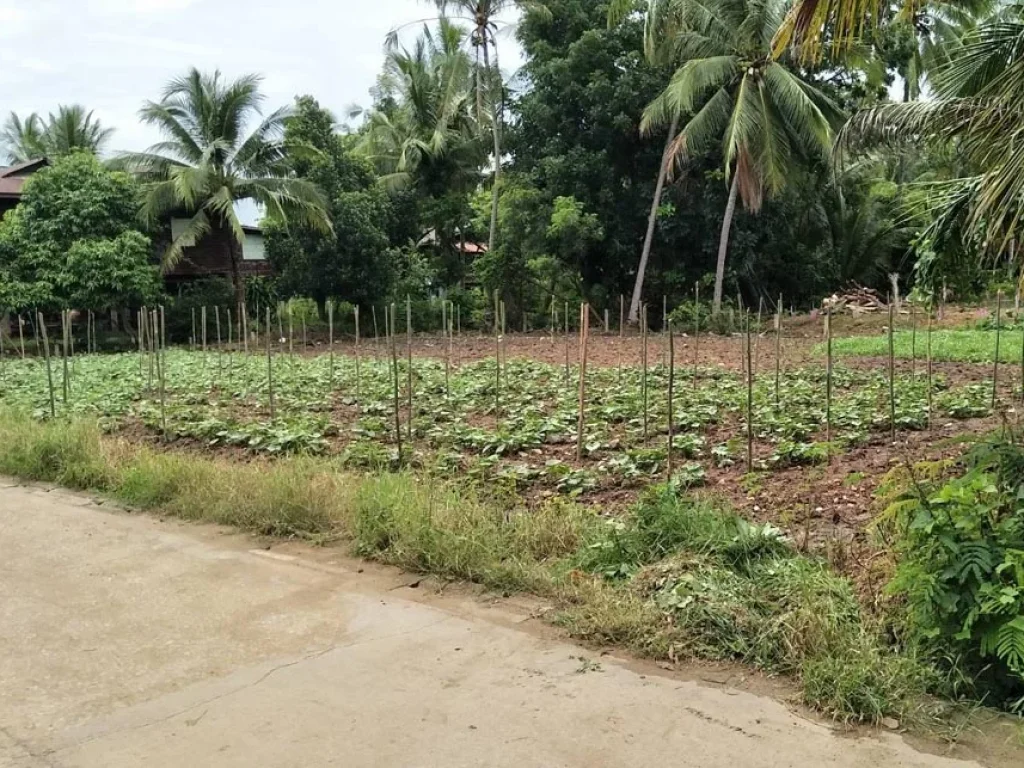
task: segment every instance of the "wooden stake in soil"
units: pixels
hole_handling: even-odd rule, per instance
[[[761,335],[763,308],[764,310],[764,299],[762,295],[759,299],[756,327],[754,331],[754,345],[753,362],[755,375],[759,364],[759,347]]]
[[[371,309],[374,334],[374,350],[375,358],[379,360],[380,359],[379,346],[379,338],[378,323],[375,305],[371,305]],[[385,305],[385,322],[387,319],[387,308]]]
[[[243,300],[239,309],[239,317],[240,331],[243,341],[244,352],[247,354],[249,350],[248,325],[248,318],[246,304]]]
[[[406,309],[407,374],[407,405],[408,409],[407,422],[407,431],[408,441],[412,444],[414,415],[413,404],[413,373],[412,350],[412,328],[411,299],[407,294]]]
[[[33,322],[33,333],[36,353],[39,357],[41,355],[40,338],[40,330],[37,325]],[[37,315],[39,310],[36,310]]]
[[[166,414],[166,337],[164,308],[161,304],[158,312],[154,310],[155,335],[157,342],[157,351],[159,386],[162,436],[166,440],[168,436]]]
[[[205,305],[201,307],[201,348],[204,355],[207,353],[207,309]]]
[[[234,337],[233,332],[233,322],[231,309],[229,307],[225,309],[227,329],[227,357],[228,377],[231,378],[233,371],[233,363],[232,352],[234,351],[233,344]]]
[[[577,449],[576,453],[577,463],[582,461],[584,445],[585,417],[586,395],[586,376],[588,349],[589,323],[589,305],[584,303],[581,307],[580,316],[580,349],[579,402],[577,436]]]
[[[993,367],[993,378],[991,398],[991,408],[995,412],[997,401],[997,395],[999,364],[1001,332],[1001,317],[1002,293],[999,289],[997,293],[996,322],[995,351]]]
[[[69,361],[70,334],[69,330],[70,310],[63,310],[61,315],[62,325],[62,386],[63,402],[66,407],[68,402],[69,386]]]
[[[448,313],[448,301],[443,299],[441,308],[442,312],[442,328],[443,338],[446,343],[445,364],[445,391],[446,399],[450,398],[450,375],[451,353],[450,328],[450,323]]]
[[[194,305],[191,309],[191,335],[189,341],[190,351],[195,351],[197,336],[196,315]],[[150,322],[147,316],[147,324]]]
[[[328,299],[326,303],[326,308],[328,317],[329,333],[329,391],[333,391],[334,365],[334,303],[333,299]],[[376,335],[376,314],[374,308],[374,326]]]
[[[19,333],[20,353],[21,360],[25,358],[24,324],[24,319],[19,313],[17,316]]]
[[[783,299],[780,293],[775,320],[775,368],[774,395],[775,407],[777,411],[780,406],[780,389],[781,367],[781,328],[783,305]]]
[[[497,424],[500,418],[501,408],[500,392],[501,390],[501,338],[500,331],[501,315],[499,294],[496,288],[493,295],[494,297],[494,327],[495,349],[495,360],[496,364],[495,373],[495,419]]]
[[[894,306],[892,297],[890,297],[888,312],[888,355],[889,392],[890,432],[891,440],[894,444],[896,440],[895,371],[894,338]]]
[[[570,382],[569,341],[570,326],[568,304],[567,300],[564,304],[564,322],[565,326],[564,330],[565,346],[565,363],[564,367],[565,373],[565,386],[568,387]]]
[[[271,322],[271,316],[270,307],[266,307],[266,344],[267,372],[268,380],[267,384],[270,414],[271,419],[275,419],[276,413],[273,384],[273,370],[272,359],[271,336],[269,331]]]
[[[619,307],[620,311],[619,316],[619,334],[620,338],[624,338],[624,295],[620,294],[620,298]]]
[[[357,398],[361,398],[361,362],[360,337],[359,306],[355,304],[354,309],[355,339],[355,358],[356,380],[356,394]]]
[[[41,312],[37,312],[36,322],[35,324],[42,336],[43,347],[45,356],[45,361],[47,372],[47,377],[50,411],[51,418],[55,418],[55,397],[49,344],[46,330],[44,317]]]
[[[832,332],[832,306],[830,302],[826,308],[826,353],[827,357],[826,366],[826,454],[829,463],[831,458],[832,422],[833,371],[833,355]]]
[[[911,325],[911,329],[912,333],[911,338],[911,375],[912,379],[916,379],[916,331],[917,325],[916,314],[916,310],[915,306],[912,302],[908,302],[910,307]]]
[[[608,335],[610,330],[609,321],[609,310],[605,307],[604,314],[604,334]]]
[[[402,464],[402,443],[400,413],[399,380],[399,374],[397,352],[396,331],[397,311],[396,306],[393,302],[390,307],[390,325],[388,321],[388,310],[385,306],[385,327],[386,337],[390,335],[390,346],[393,390],[395,436],[397,448],[397,455],[398,465]]]
[[[700,322],[699,282],[695,282],[695,286],[694,343],[693,387],[695,392],[698,387],[699,344]]]
[[[648,323],[648,308],[645,303],[641,308],[641,386],[643,419],[642,424],[643,442],[645,446],[648,441],[648,336],[649,332]]]
[[[746,400],[747,420],[747,471],[753,471],[753,438],[754,434],[753,417],[753,371],[751,355],[752,351],[751,346],[750,315],[748,311],[744,311],[746,350],[746,373],[747,395]]]
[[[932,334],[933,320],[931,307],[929,308],[926,341],[926,367],[927,389],[927,425],[930,432],[932,425],[932,415],[933,409],[932,405],[933,391],[933,370],[932,347]]]
[[[674,375],[675,369],[674,358],[674,334],[671,321],[668,321],[668,391],[667,406],[668,410],[667,431],[668,436],[667,445],[667,472],[670,480],[672,476],[673,468],[674,400]]]
[[[294,325],[293,299],[289,299],[287,303],[288,327],[288,349],[290,357],[294,355],[294,335],[293,331]]]

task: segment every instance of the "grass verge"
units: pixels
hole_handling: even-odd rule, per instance
[[[994,362],[996,333],[991,330],[937,330],[932,333],[932,356],[935,361],[984,363]],[[883,357],[888,356],[888,335],[838,338],[833,340],[833,351],[836,356],[860,356]],[[908,331],[899,331],[894,334],[894,354],[898,359],[911,359],[912,353],[920,360],[925,360],[927,340],[924,330],[919,328],[916,335]],[[1021,357],[1022,331],[1002,331],[1000,343],[1000,361],[1008,363],[1020,362]],[[815,353],[824,354],[824,347],[819,344]]]
[[[650,489],[625,518],[606,519],[562,499],[531,510],[508,510],[462,486],[405,474],[354,475],[343,472],[329,459],[291,459],[250,464],[158,451],[101,435],[90,423],[38,422],[22,414],[0,410],[0,473],[98,491],[136,507],[190,519],[216,522],[267,535],[346,540],[363,556],[413,570],[477,582],[502,591],[529,591],[549,598],[558,608],[557,621],[583,641],[622,646],[647,657],[737,659],[767,671],[790,674],[801,683],[806,703],[840,720],[873,722],[888,716],[906,718],[937,681],[930,666],[883,642],[882,635],[861,612],[849,583],[818,561],[796,552],[774,527],[752,524],[711,502],[687,496],[668,484]]]

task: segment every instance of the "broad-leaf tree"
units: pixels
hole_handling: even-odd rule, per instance
[[[226,232],[233,284],[238,302],[244,301],[244,286],[240,273],[244,232],[235,208],[236,201],[253,200],[262,207],[268,220],[287,226],[291,223],[330,231],[330,223],[321,191],[309,181],[296,177],[287,161],[284,131],[289,108],[277,109],[264,116],[261,111],[264,98],[259,89],[260,75],[248,75],[229,81],[218,72],[204,73],[194,69],[168,83],[159,102],[148,101],[139,113],[144,122],[159,129],[166,138],[143,153],[125,153],[118,160],[145,180],[142,214],[148,222],[161,222],[172,216],[187,216],[187,224],[170,244],[161,258],[166,271],[172,268],[182,259],[186,247],[215,231]]]
[[[332,232],[324,233],[312,228],[293,226],[285,229],[269,223],[265,228],[267,255],[278,276],[278,285],[283,295],[293,294],[311,297],[321,302],[330,297],[339,297],[366,307],[388,296],[392,278],[390,251],[391,239],[403,237],[393,226],[400,215],[392,196],[378,184],[370,162],[354,150],[355,136],[338,134],[334,129],[335,118],[309,95],[297,98],[294,113],[288,120],[285,136],[290,146],[315,148],[316,153],[300,152],[289,158],[297,174],[317,184],[327,198],[327,208],[332,224]]]
[[[772,56],[772,43],[783,21],[786,9],[785,0],[720,0],[712,6],[698,0],[675,0],[668,10],[675,18],[665,26],[688,51],[701,54],[688,59],[674,74],[668,87],[645,109],[642,130],[657,128],[683,117],[687,122],[672,146],[673,154],[681,161],[716,148],[721,152],[729,193],[721,228],[714,286],[713,312],[720,312],[730,229],[738,198],[749,212],[759,211],[766,196],[781,192],[799,162],[824,162],[829,155],[833,138],[832,123],[838,110],[828,97],[783,60]]]
[[[11,112],[0,131],[0,152],[8,162],[19,163],[43,157],[56,158],[77,150],[84,150],[97,155],[105,148],[114,130],[103,126],[94,116],[92,112],[79,105],[60,105],[56,113],[49,113],[45,118],[37,113],[33,113],[24,118]]]
[[[148,237],[137,230],[137,185],[129,175],[104,168],[95,157],[81,151],[57,160],[52,166],[36,172],[26,182],[20,204],[0,221],[0,306],[13,309],[41,308],[50,310],[60,307],[82,309],[125,308],[150,300],[160,292],[159,271],[151,264],[152,248]]]

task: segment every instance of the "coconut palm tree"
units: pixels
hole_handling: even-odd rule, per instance
[[[487,157],[475,116],[472,79],[472,63],[464,48],[466,32],[447,19],[441,19],[434,30],[425,25],[413,48],[393,47],[388,50],[379,88],[378,105],[368,113],[366,126],[356,147],[372,160],[385,183],[394,187],[416,187],[427,196],[442,197],[452,192],[470,193],[479,182],[479,169]],[[448,234],[440,220],[434,222],[436,235],[443,238]],[[438,211],[443,218],[447,211]]]
[[[176,214],[189,216],[187,225],[169,245],[162,259],[165,270],[173,268],[182,258],[184,248],[215,231],[227,232],[232,278],[238,300],[244,299],[244,287],[239,270],[245,233],[234,207],[237,201],[253,200],[263,208],[267,218],[287,224],[293,222],[330,232],[330,223],[321,192],[310,182],[294,177],[289,170],[283,137],[289,110],[283,107],[263,117],[259,75],[247,75],[233,81],[224,80],[219,71],[206,75],[193,68],[185,76],[169,81],[159,102],[148,101],[140,112],[142,121],[159,129],[166,139],[141,153],[125,153],[118,158],[119,163],[146,180],[141,214],[152,223]],[[246,126],[255,121],[255,127],[246,135]]]
[[[98,154],[105,146],[114,132],[112,128],[106,128],[88,111],[80,105],[60,105],[55,113],[49,113],[45,119],[35,112],[23,119],[11,112],[0,132],[0,144],[9,162],[23,162],[42,157],[58,157],[76,150],[83,150]]]
[[[838,136],[838,146],[843,153],[882,146],[896,147],[927,141],[956,147],[959,170],[957,177],[915,185],[914,206],[930,223],[924,234],[934,237],[955,229],[993,255],[1004,252],[1020,227],[1024,194],[1024,57],[1024,19],[999,14],[968,34],[949,63],[939,68],[930,78],[937,97],[927,101],[881,105],[855,114]]]
[[[796,162],[823,162],[829,155],[833,137],[832,124],[839,111],[828,97],[772,54],[772,42],[785,18],[785,0],[720,0],[713,5],[697,0],[671,0],[672,23],[665,26],[685,50],[701,54],[688,60],[675,72],[667,88],[646,108],[640,128],[647,132],[688,116],[685,126],[673,142],[670,152],[679,159],[708,151],[719,144],[729,189],[720,238],[712,311],[720,312],[730,229],[738,198],[748,212],[758,212],[766,195],[777,193],[785,186]]]

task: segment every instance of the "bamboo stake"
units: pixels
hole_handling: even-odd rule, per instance
[[[642,338],[641,348],[642,352],[641,367],[642,371],[641,376],[641,385],[643,420],[642,419],[643,441],[645,446],[648,441],[648,336],[649,332],[648,321],[648,306],[644,303],[641,308],[641,330]]]
[[[249,350],[248,325],[248,317],[246,304],[243,300],[240,307],[239,316],[240,329],[243,341],[243,348],[244,353],[248,354]]]
[[[201,307],[201,348],[204,355],[205,356],[207,352],[207,309],[205,305]],[[205,357],[204,358],[205,363]]]
[[[446,348],[444,364],[445,364],[445,393],[446,399],[450,399],[450,376],[451,354],[451,346],[449,329],[448,302],[446,299],[442,299],[442,326],[443,338],[446,343]]]
[[[570,382],[569,342],[569,336],[570,330],[568,302],[564,302],[564,320],[565,360],[564,368],[565,372],[565,386],[568,387]]]
[[[694,354],[693,377],[693,389],[695,392],[698,388],[699,343],[700,323],[699,282],[695,282],[695,296],[694,337]]]
[[[580,316],[580,362],[579,391],[579,402],[577,436],[577,449],[576,454],[577,462],[581,462],[583,457],[585,421],[586,389],[586,376],[588,349],[589,323],[589,305],[584,303],[581,307]]]
[[[333,299],[328,299],[326,305],[329,329],[329,390],[333,392],[334,368],[334,303]],[[374,317],[375,337],[376,335],[376,314],[374,308]]]
[[[832,317],[832,307],[830,302],[826,308],[826,351],[827,355],[826,374],[826,455],[829,462],[831,457],[832,423],[833,370]]]
[[[355,335],[355,357],[356,379],[356,394],[357,398],[361,398],[361,373],[360,324],[359,320],[360,316],[358,304],[353,307],[354,313]]]
[[[926,343],[926,362],[927,388],[927,423],[929,431],[932,429],[932,417],[933,407],[932,403],[933,393],[933,369],[932,346],[932,336],[933,320],[931,308],[929,307]]]
[[[293,329],[294,323],[293,300],[289,299],[287,303],[288,327],[288,349],[290,357],[294,355],[294,336]]]
[[[154,309],[154,323],[157,327],[155,334],[157,345],[157,354],[162,433],[165,441],[168,437],[166,414],[166,332],[164,307],[161,305],[158,312]]]
[[[402,464],[402,442],[400,417],[399,374],[397,352],[396,332],[397,310],[394,302],[390,307],[390,333],[388,319],[388,310],[385,306],[385,333],[390,336],[390,344],[392,369],[395,433],[397,451],[398,465]]]
[[[606,307],[604,310],[604,318],[603,316],[604,324],[604,335],[608,335],[610,331],[609,318],[609,311]]]
[[[997,401],[997,393],[999,366],[1001,331],[1001,320],[1002,290],[997,290],[996,326],[995,351],[993,369],[993,378],[991,400],[991,408],[995,412]]]
[[[371,305],[374,334],[374,350],[375,358],[379,360],[380,359],[379,348],[379,335],[376,309],[375,305]],[[387,308],[385,305],[385,321],[386,319]]]
[[[619,310],[620,308],[619,316],[619,334],[620,338],[624,338],[624,295],[620,294]]]
[[[411,446],[413,438],[413,424],[414,420],[413,401],[413,384],[412,329],[411,298],[407,293],[406,310],[406,331],[407,353],[407,403],[408,407],[407,426],[407,432],[408,440]]]
[[[37,357],[41,354],[40,341],[40,331],[38,327],[33,323],[33,333],[36,353]],[[38,315],[38,309],[37,312]]]
[[[305,318],[305,313],[303,313],[300,318],[302,334],[302,350],[304,351],[308,348],[307,331],[307,326]]]
[[[781,367],[781,328],[783,305],[783,300],[782,295],[780,293],[775,320],[775,370],[774,391],[775,407],[777,411],[780,406],[780,389]]]
[[[194,305],[191,309],[191,335],[189,341],[190,351],[195,351],[197,336],[196,315]],[[147,316],[147,325],[150,321]]]
[[[494,303],[494,326],[495,348],[495,359],[496,363],[495,374],[495,412],[496,426],[500,418],[501,408],[501,401],[500,397],[501,389],[501,352],[500,329],[500,317],[501,319],[499,292],[496,288],[493,293]]]
[[[66,407],[68,402],[69,386],[68,351],[69,351],[69,328],[68,330],[69,310],[64,309],[61,314],[62,338],[61,352],[62,354],[62,388],[63,402]]]
[[[895,391],[895,366],[894,343],[894,306],[892,297],[890,296],[888,311],[888,324],[889,388],[890,428],[891,442],[896,443]]]
[[[671,320],[668,324],[668,418],[667,431],[668,435],[667,450],[667,472],[670,480],[672,476],[673,465],[674,403],[674,379],[675,375],[674,334]]]
[[[269,330],[271,326],[271,314],[269,305],[266,309],[266,342],[267,372],[268,380],[267,384],[269,401],[270,415],[272,421],[275,417],[276,413],[273,384],[273,371],[271,341],[271,334]]]
[[[49,344],[44,319],[42,313],[37,311],[35,327],[42,330],[36,333],[41,333],[45,355],[45,360],[47,372],[47,378],[51,418],[55,418],[55,397]]]
[[[23,328],[24,330],[24,320],[20,313],[17,315],[19,332],[20,352],[21,359],[25,359],[25,345]]]
[[[753,362],[755,375],[759,364],[759,349],[761,334],[761,327],[764,304],[764,299],[762,295],[759,299],[756,327],[755,325]]]
[[[750,315],[749,311],[744,311],[746,350],[746,371],[747,395],[746,399],[747,419],[747,465],[748,471],[753,471],[753,438],[754,434],[753,419],[753,371],[751,355]]]
[[[914,304],[907,299],[910,307],[911,325],[912,334],[911,339],[911,378],[916,380],[916,334],[917,330],[916,309]]]
[[[223,365],[223,356],[221,328],[219,304],[214,306],[215,322],[215,329],[217,352],[218,370],[218,374],[222,371]]]
[[[232,352],[234,351],[233,342],[233,322],[231,309],[228,306],[225,310],[227,329],[227,356],[228,378],[231,378],[233,371],[233,363]]]

